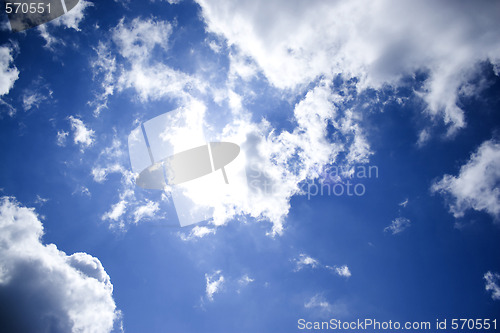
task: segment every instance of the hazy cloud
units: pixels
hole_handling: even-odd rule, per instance
[[[223,275],[222,275],[220,269],[212,274],[205,274],[206,284],[206,296],[210,302],[214,300],[214,294],[218,293],[221,289],[223,286],[225,280]]]

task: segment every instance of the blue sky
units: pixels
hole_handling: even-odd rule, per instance
[[[91,2],[81,0],[78,6],[61,18],[21,33],[13,33],[4,14],[0,34],[0,149],[2,156],[0,179],[0,326],[9,332],[300,332],[298,320],[315,321],[371,319],[406,322],[463,318],[500,320],[500,226],[500,115],[499,4],[491,1],[463,2],[389,2],[263,1],[122,1]],[[271,191],[250,192],[246,183],[222,201],[210,201],[216,213],[213,220],[181,228],[171,193],[136,188],[127,146],[129,133],[144,121],[176,109],[202,121],[212,140],[237,142],[242,149],[238,161],[256,169],[275,186]],[[219,198],[216,190],[200,189],[202,195]],[[347,184],[357,185],[357,194],[347,195]],[[326,189],[344,191],[341,195],[326,193]]]

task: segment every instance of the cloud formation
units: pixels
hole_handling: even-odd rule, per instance
[[[120,313],[117,309],[112,296],[113,288],[109,277],[99,260],[86,253],[77,253],[69,255],[57,249],[55,244],[42,244],[43,227],[34,210],[20,205],[14,198],[2,197],[0,203],[0,266],[0,321],[4,331],[15,332],[110,332],[115,324],[120,321]]]
[[[427,114],[434,118],[438,118],[448,125],[450,134],[466,125],[464,114],[457,104],[460,86],[466,83],[475,69],[476,63],[485,61],[493,63],[498,74],[500,47],[500,33],[498,15],[500,4],[494,1],[469,2],[465,1],[399,1],[395,3],[389,0],[367,3],[361,0],[351,1],[274,1],[270,3],[264,0],[250,1],[217,1],[197,0],[202,8],[202,15],[207,24],[207,30],[225,38],[230,46],[235,46],[244,54],[252,57],[270,82],[277,87],[286,89],[306,85],[321,76],[331,77],[341,72],[346,78],[356,77],[359,81],[358,88],[380,88],[384,85],[398,85],[401,77],[414,75],[418,71],[428,73],[424,86],[419,93],[427,105]]]
[[[458,175],[454,176],[446,174],[442,179],[434,183],[430,189],[434,192],[438,192],[446,196],[449,201],[449,208],[451,213],[457,218],[463,217],[466,211],[470,209],[487,212],[497,221],[500,217],[500,189],[497,187],[500,180],[500,143],[495,140],[489,140],[482,143],[475,152],[471,154],[469,161],[461,167]]]
[[[90,129],[85,125],[81,119],[71,116],[67,119],[69,119],[72,131],[73,131],[74,143],[80,146],[82,152],[86,148],[90,147],[94,142],[95,138],[95,134],[94,130]],[[58,132],[58,143],[60,137]]]

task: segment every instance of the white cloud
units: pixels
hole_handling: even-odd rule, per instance
[[[417,142],[417,146],[421,148],[422,147],[430,140],[431,136],[431,135],[428,129],[424,129],[420,131]]]
[[[95,131],[91,129],[88,129],[81,119],[71,116],[67,119],[69,119],[73,132],[74,138],[74,143],[80,145],[81,150],[90,147],[94,142]]]
[[[81,186],[77,188],[72,194],[73,195],[77,194],[86,196],[90,198],[92,196],[90,191],[87,187],[83,186]]]
[[[37,194],[35,202],[35,204],[37,204],[41,206],[43,206],[47,201],[48,203],[49,199],[41,197],[41,196]]]
[[[293,114],[297,127],[290,131],[277,131],[265,119],[258,122],[251,122],[252,116],[244,106],[245,97],[231,89],[218,88],[193,76],[175,70],[160,62],[152,55],[166,52],[172,28],[169,22],[152,19],[136,19],[130,22],[123,20],[112,30],[112,41],[117,46],[118,56],[113,55],[111,46],[98,46],[98,64],[114,63],[116,57],[116,71],[100,72],[95,66],[96,74],[103,76],[103,104],[113,91],[120,92],[128,88],[132,89],[142,103],[163,98],[177,98],[182,107],[191,112],[208,109],[202,101],[194,98],[199,92],[209,94],[223,106],[226,101],[230,115],[223,120],[227,122],[223,128],[211,123],[203,110],[200,121],[208,126],[211,131],[219,133],[212,140],[235,142],[242,147],[241,161],[250,163],[249,167],[259,171],[261,183],[253,188],[226,196],[223,203],[219,200],[221,196],[207,194],[204,204],[214,208],[214,225],[222,225],[239,216],[249,216],[256,219],[270,221],[273,226],[269,234],[274,236],[283,232],[285,219],[290,207],[290,198],[300,193],[299,183],[319,176],[325,164],[335,162],[339,152],[346,152],[346,164],[366,163],[372,152],[360,125],[360,114],[352,110],[338,111],[337,104],[341,104],[347,98],[332,93],[333,87],[329,80],[322,80],[294,105]],[[255,76],[256,66],[252,58],[235,54],[230,56],[237,60],[231,61],[231,68],[228,74],[228,85],[237,77],[247,80]],[[326,129],[330,123],[343,138],[342,142],[332,142]],[[106,174],[106,166],[101,166],[96,171],[97,179]],[[238,188],[249,188],[245,179]],[[263,187],[265,182],[271,185],[269,190]],[[188,235],[185,239],[193,239]]]
[[[318,294],[316,294],[307,302],[304,305],[305,308],[319,308],[326,311],[331,312],[332,305],[326,301],[322,295]]]
[[[299,271],[303,269],[304,267],[309,266],[312,268],[317,268],[315,267],[321,266],[320,265],[319,261],[305,254],[300,254],[298,258],[294,259],[295,265],[296,263],[295,271]]]
[[[484,275],[484,279],[486,280],[486,284],[485,288],[487,291],[491,291],[491,295],[492,299],[496,300],[500,300],[500,274],[496,273],[493,273],[489,271]]]
[[[85,0],[79,0],[77,5],[67,13],[54,20],[49,23],[56,26],[62,26],[66,28],[70,28],[75,30],[80,31],[79,25],[84,18],[84,12],[86,8],[93,6],[92,2]]]
[[[91,63],[91,67],[93,71],[94,80],[100,81],[100,84],[102,92],[97,94],[95,100],[88,102],[91,106],[95,107],[94,112],[94,116],[98,117],[102,110],[107,108],[107,105],[109,96],[113,95],[115,88],[115,80],[114,76],[117,70],[116,57],[111,53],[106,45],[100,42],[95,49],[97,56]]]
[[[255,281],[255,280],[251,278],[246,274],[245,275],[241,277],[238,281],[238,284],[243,287],[246,286],[251,283]]]
[[[5,101],[1,98],[0,99],[0,106],[3,106],[7,108],[7,113],[11,118],[16,113],[16,109],[9,103]]]
[[[120,313],[117,309],[112,296],[113,288],[109,277],[99,260],[86,253],[76,253],[69,256],[52,244],[44,245],[41,241],[43,227],[33,209],[23,207],[12,198],[2,197],[0,207],[0,241],[3,245],[0,249],[0,303],[9,305],[3,316],[3,330],[14,332],[110,332],[120,319]]]
[[[448,196],[450,203],[449,205],[450,211],[456,218],[463,217],[466,211],[469,209],[488,212],[496,221],[500,216],[500,189],[497,187],[500,180],[500,143],[494,140],[489,140],[482,143],[480,147],[472,154],[468,162],[461,167],[458,176],[454,176],[446,174],[441,180],[433,184],[431,188],[432,192],[439,192]]]
[[[9,93],[19,76],[19,71],[13,63],[14,59],[13,57],[14,49],[9,46],[0,46],[0,97]]]
[[[311,310],[315,311],[319,316],[327,318],[333,316],[341,316],[345,315],[348,311],[346,305],[340,302],[336,302],[332,304],[326,300],[322,294],[317,294],[312,297],[306,302],[304,303],[304,307]]]
[[[23,106],[25,110],[29,110],[34,107],[38,108],[41,103],[42,102],[48,98],[45,95],[35,92],[30,94],[30,93],[23,95]]]
[[[385,232],[390,232],[394,235],[399,233],[410,227],[411,223],[412,222],[408,219],[403,217],[398,217],[392,221],[390,225],[385,228],[384,229]]]
[[[178,234],[180,238],[184,241],[189,241],[199,239],[211,234],[215,234],[215,228],[210,228],[203,226],[194,226],[191,230],[188,235],[181,233]]]
[[[45,41],[47,43],[43,46],[51,51],[55,51],[55,45],[60,44],[64,46],[66,44],[64,40],[55,36],[49,31],[51,26],[61,26],[65,28],[72,29],[77,31],[81,31],[79,25],[84,18],[84,12],[87,7],[93,6],[92,2],[85,0],[79,0],[77,5],[67,13],[51,21],[47,24],[38,25],[37,30],[39,31],[40,35]]]
[[[223,275],[222,275],[220,269],[212,274],[205,274],[206,284],[206,296],[210,302],[214,300],[214,294],[218,293],[221,289],[223,286],[225,280]]]
[[[133,88],[139,96],[142,102],[146,102],[150,100],[157,100],[166,97],[190,98],[186,92],[195,88],[203,88],[202,83],[184,73],[175,70],[163,64],[159,63],[152,65],[147,65],[134,63],[129,70],[123,72],[118,80],[118,86],[119,90]]]
[[[122,199],[111,207],[110,211],[106,212],[102,217],[103,220],[107,220],[118,221],[122,216],[126,212],[127,202],[126,200]]]
[[[151,19],[143,20],[139,18],[135,18],[130,24],[126,24],[123,18],[113,30],[112,39],[118,47],[120,55],[129,60],[135,60],[139,62],[144,62],[150,59],[152,50],[156,47],[167,49],[168,45],[168,40],[172,32],[172,26],[166,21],[158,21]]]
[[[59,44],[64,46],[65,44],[63,40],[54,36],[54,35],[49,32],[48,27],[46,24],[42,24],[37,27],[38,32],[39,32],[41,37],[45,40],[45,45],[43,46],[49,50],[54,51],[55,51],[55,45]]]
[[[322,81],[295,105],[293,112],[297,125],[292,131],[285,130],[279,133],[265,120],[255,123],[249,121],[250,116],[244,108],[238,106],[232,121],[225,126],[220,137],[215,140],[234,142],[240,145],[244,154],[244,162],[251,175],[249,179],[251,184],[241,184],[240,189],[248,189],[245,191],[241,190],[226,198],[224,203],[214,202],[210,204],[215,208],[214,224],[220,225],[238,215],[247,215],[272,222],[273,226],[270,234],[274,236],[283,232],[285,218],[290,208],[290,197],[302,193],[298,183],[319,177],[326,164],[335,162],[340,152],[347,152],[346,163],[351,164],[367,162],[371,152],[358,123],[357,115],[353,111],[338,112],[336,104],[344,100],[341,96],[332,94],[332,88],[329,83]],[[345,142],[332,142],[327,133],[329,122],[343,137]]]
[[[349,277],[352,275],[347,265],[343,265],[343,266],[333,268],[335,269],[335,273],[340,276],[348,278]]]
[[[147,200],[146,199],[146,203],[143,205],[138,206],[135,210],[133,214],[134,216],[134,222],[137,223],[142,220],[147,219],[151,219],[159,209],[159,204],[160,203]]]
[[[111,228],[117,228],[121,231],[125,231],[128,224],[136,224],[142,220],[148,220],[154,217],[162,216],[157,214],[160,210],[160,202],[148,198],[144,198],[143,194],[136,195],[135,191],[136,187],[135,182],[136,174],[129,170],[127,165],[131,162],[121,141],[115,135],[110,145],[102,149],[91,171],[94,181],[101,184],[107,181],[109,175],[114,173],[121,176],[120,182],[119,197],[118,201],[110,205],[110,208],[100,217],[104,221],[108,221]]]
[[[111,38],[121,58],[114,56],[110,46],[100,42],[96,50],[97,58],[91,63],[95,77],[102,77],[101,82],[102,92],[97,95],[97,100],[89,103],[95,107],[94,115],[98,115],[107,105],[108,98],[116,91],[120,92],[126,89],[133,89],[138,95],[141,102],[166,98],[180,98],[185,100],[190,98],[189,91],[205,90],[205,84],[194,77],[172,68],[159,61],[160,58],[153,57],[153,51],[157,49],[164,53],[168,50],[169,38],[172,33],[172,25],[167,21],[137,18],[127,23],[123,18],[111,32]]]
[[[335,266],[323,265],[320,261],[305,254],[300,254],[299,257],[292,260],[295,264],[295,268],[294,271],[297,272],[307,267],[309,267],[313,269],[318,268],[330,270],[334,273],[339,276],[348,278],[352,275],[347,265]]]
[[[112,164],[105,167],[94,167],[91,172],[94,180],[95,182],[102,183],[106,180],[108,175],[111,173],[122,173],[125,171],[121,165],[119,164]]]
[[[61,130],[57,132],[57,137],[56,141],[57,145],[62,147],[66,145],[66,141],[67,137],[69,134],[69,132],[66,132],[62,130]]]
[[[332,77],[338,73],[359,79],[358,88],[363,89],[367,87],[379,88],[386,84],[397,85],[403,75],[413,75],[418,69],[427,72],[428,76],[421,95],[428,105],[427,112],[432,117],[438,117],[448,124],[450,133],[465,126],[464,114],[457,104],[458,95],[460,86],[466,83],[478,62],[490,61],[498,66],[500,50],[500,32],[497,14],[500,9],[500,3],[489,1],[472,2],[432,1],[400,1],[396,3],[388,0],[368,3],[364,1],[274,1],[270,3],[264,0],[249,1],[216,1],[198,0],[209,31],[225,37],[229,45],[233,45],[254,59],[271,83],[280,88],[291,88],[306,85],[321,76]],[[264,14],[261,8],[267,8]]]

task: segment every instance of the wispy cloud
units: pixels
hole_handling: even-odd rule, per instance
[[[296,258],[292,261],[294,261],[296,266],[294,271],[299,271],[303,269],[305,267],[310,266],[311,268],[315,268],[319,266],[320,266],[319,261],[305,254],[300,254],[298,258]]]
[[[408,206],[409,200],[407,197],[405,200],[399,203],[399,207],[400,206],[404,208],[406,208],[407,204]]]
[[[57,145],[62,147],[66,145],[66,141],[69,134],[70,133],[63,130],[61,130],[57,132],[56,143]]]
[[[485,281],[486,279],[486,284],[485,288],[486,290],[491,292],[492,294],[491,295],[492,299],[496,300],[500,300],[500,274],[488,271],[484,276]]]
[[[180,238],[184,241],[190,241],[199,239],[211,234],[215,234],[215,228],[211,228],[203,226],[194,226],[187,235],[184,233],[180,233],[178,234]]]
[[[331,303],[325,298],[323,294],[319,293],[313,296],[307,301],[304,304],[304,308],[311,310],[315,312],[317,316],[327,318],[334,316],[344,316],[347,312],[347,306],[343,303],[339,302]]]
[[[160,203],[147,200],[146,199],[146,203],[143,205],[138,206],[135,210],[133,214],[134,216],[134,222],[137,223],[142,220],[154,218],[155,213],[159,211],[159,204]]]
[[[220,292],[224,284],[225,279],[220,270],[219,270],[211,274],[205,274],[206,284],[206,296],[209,301],[213,301],[214,299],[214,295],[219,292]]]
[[[393,234],[394,235],[400,233],[409,227],[410,227],[411,223],[412,222],[408,219],[403,217],[398,217],[392,221],[390,225],[385,228],[384,229],[385,232],[389,232]]]
[[[339,276],[343,277],[348,278],[352,275],[347,265],[337,266],[323,265],[320,261],[305,254],[301,254],[297,257],[292,260],[295,264],[295,268],[294,271],[297,272],[302,270],[306,268],[316,269],[317,268],[326,269],[334,273]]]

